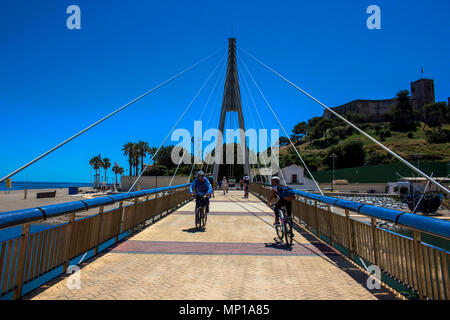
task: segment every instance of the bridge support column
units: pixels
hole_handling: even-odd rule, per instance
[[[213,176],[215,181],[218,181],[219,167],[219,163],[221,163],[223,158],[223,154],[216,151],[223,146],[223,140],[225,121],[227,113],[232,112],[237,112],[240,132],[241,151],[244,157],[244,170],[250,177],[252,179],[250,170],[248,150],[246,145],[245,128],[244,119],[242,109],[238,73],[237,69],[236,48],[236,38],[229,38],[228,62],[224,90],[219,126],[219,136],[217,140],[215,155],[215,162],[213,166]]]

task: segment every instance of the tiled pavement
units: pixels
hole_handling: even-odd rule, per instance
[[[303,229],[296,228],[292,251],[274,240],[273,217],[269,208],[253,195],[244,200],[242,192],[232,191],[224,197],[219,191],[211,203],[206,230],[198,232],[194,231],[193,201],[178,210],[101,254],[83,263],[80,270],[81,289],[68,289],[66,276],[61,276],[23,298],[25,299],[234,299],[398,299],[388,289],[368,290],[366,284],[368,276],[334,249],[319,241]]]

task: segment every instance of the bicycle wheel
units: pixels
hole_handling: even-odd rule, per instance
[[[206,210],[207,209],[203,208],[202,213],[202,227],[205,227],[206,225],[207,219],[207,215]]]
[[[285,223],[285,240],[287,245],[292,245],[293,239],[292,221],[292,218],[286,218]]]
[[[197,229],[201,228],[201,222],[202,224],[201,217],[201,212],[202,208],[200,207],[198,208],[197,209],[195,213],[195,224]]]
[[[283,240],[284,234],[283,229],[282,222],[281,224],[281,219],[279,219],[279,225],[276,226],[276,230],[278,237],[282,242]]]

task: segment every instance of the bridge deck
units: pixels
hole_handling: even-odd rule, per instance
[[[366,289],[367,274],[351,263],[337,251],[318,240],[305,230],[299,228],[295,230],[294,245],[291,251],[274,240],[273,217],[269,208],[253,195],[244,200],[242,192],[232,191],[225,197],[219,190],[211,204],[211,209],[205,232],[194,232],[193,201],[149,227],[119,243],[104,253],[81,264],[81,289],[68,289],[66,275],[61,276],[28,295],[24,299],[396,299],[395,295],[385,288],[370,290]]]

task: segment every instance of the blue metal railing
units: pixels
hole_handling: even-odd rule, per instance
[[[318,201],[352,211],[365,215],[397,224],[403,226],[418,230],[427,233],[445,238],[450,240],[450,221],[424,216],[396,210],[385,208],[375,206],[347,200],[330,197],[293,189],[296,194],[309,199]],[[265,184],[267,186],[271,185]]]
[[[5,212],[0,212],[0,229],[21,225],[22,224],[41,221],[50,218],[76,212],[85,211],[97,207],[113,204],[117,202],[149,195],[161,192],[168,191],[188,186],[190,184],[183,184],[174,186],[143,190],[127,193],[122,193],[114,195],[100,197],[92,199],[81,200],[32,208]]]

